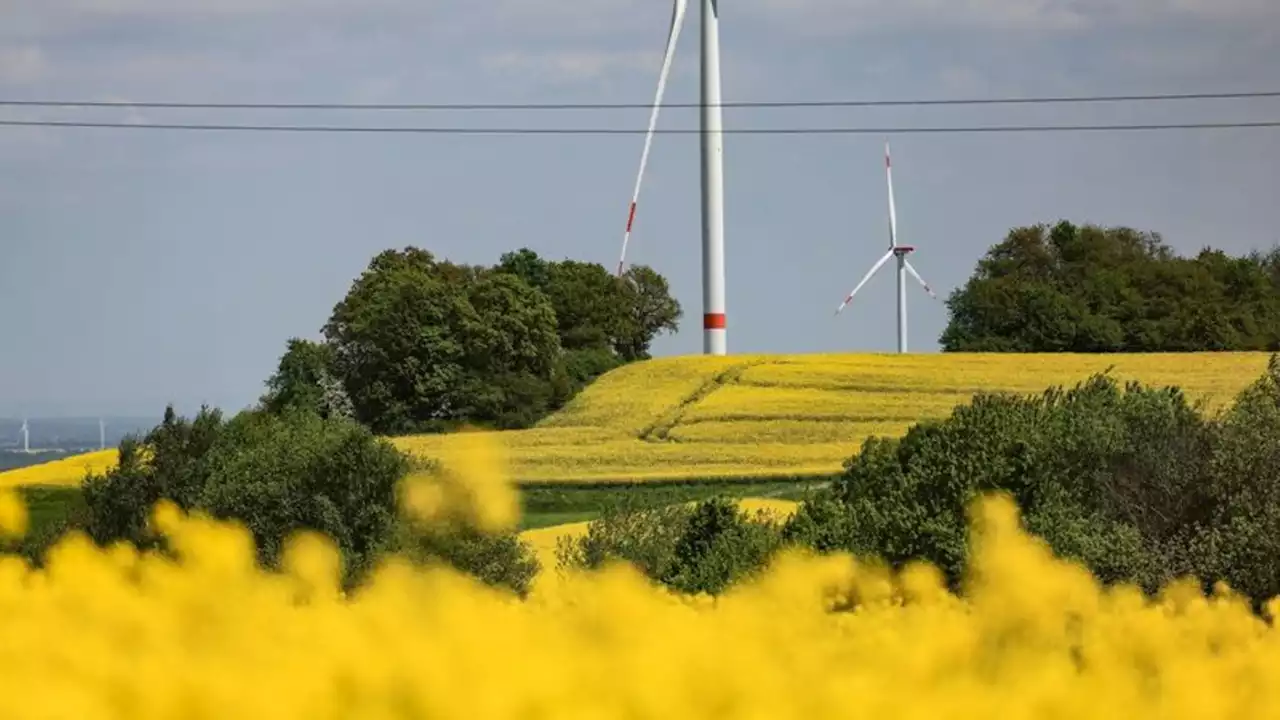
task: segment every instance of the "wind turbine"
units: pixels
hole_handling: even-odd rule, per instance
[[[24,416],[20,431],[23,438],[23,452],[28,454],[30,453],[29,432],[29,427],[27,419]]]
[[[926,292],[936,300],[937,296],[906,258],[916,248],[908,245],[897,244],[896,211],[893,191],[892,172],[889,142],[885,142],[885,165],[888,191],[889,213],[889,251],[877,261],[848,295],[836,310],[837,315],[851,302],[854,296],[891,257],[897,257],[897,279],[898,353],[907,353],[906,275],[908,273],[919,282]]]
[[[718,25],[718,0],[700,0],[702,8],[701,66],[701,134],[702,238],[704,327],[704,354],[726,354],[723,183],[723,146],[719,36]],[[617,274],[620,278],[624,271],[627,248],[634,222],[641,185],[664,92],[687,8],[687,0],[674,0],[671,22],[656,92],[628,214]]]

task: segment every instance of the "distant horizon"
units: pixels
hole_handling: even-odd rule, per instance
[[[130,414],[118,414],[86,415],[82,414],[60,415],[40,414],[42,415],[10,416],[0,416],[0,423],[13,422],[21,424],[24,419],[31,423],[37,420],[76,421],[96,422],[100,419],[107,420],[139,420],[148,419],[153,416]],[[163,417],[162,412],[155,417]]]

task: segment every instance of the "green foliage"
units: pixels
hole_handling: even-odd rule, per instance
[[[662,504],[653,497],[642,501],[624,500],[609,507],[600,518],[589,523],[585,536],[574,538],[560,537],[555,551],[559,568],[597,569],[612,561],[626,561],[650,578],[682,592],[716,594],[759,571],[781,544],[781,528],[766,514],[747,515],[726,498],[709,498],[691,506],[687,504]]]
[[[667,279],[646,265],[633,265],[622,274],[625,282],[623,287],[625,318],[618,336],[614,342],[615,349],[622,358],[628,361],[650,358],[649,348],[653,339],[662,332],[676,332],[682,313],[681,305],[671,296]]]
[[[1198,569],[1201,577],[1222,579],[1232,587],[1258,600],[1280,594],[1280,489],[1280,362],[1273,356],[1266,374],[1241,394],[1236,404],[1221,420],[1211,459],[1213,472],[1206,482],[1205,492],[1214,499],[1205,528],[1188,551],[1188,564]]]
[[[287,406],[280,414],[248,410],[225,422],[217,410],[203,409],[192,422],[167,410],[163,423],[143,438],[122,441],[120,466],[102,475],[89,475],[83,486],[84,510],[43,523],[16,551],[34,557],[68,529],[80,525],[100,545],[123,539],[143,548],[166,550],[165,545],[149,526],[150,511],[161,498],[172,500],[183,509],[241,522],[253,535],[261,565],[276,568],[287,537],[307,529],[330,536],[343,553],[348,586],[358,581],[387,553],[400,553],[416,562],[445,562],[488,583],[526,594],[539,565],[530,547],[512,533],[496,536],[485,535],[470,527],[412,522],[397,515],[397,488],[411,466],[408,457],[352,420],[322,416],[303,408]]]
[[[323,417],[353,417],[354,409],[341,381],[333,372],[334,353],[330,345],[292,337],[288,342],[286,352],[281,358],[276,372],[267,382],[268,391],[261,400],[262,409],[277,415],[293,410],[312,412]]]
[[[782,541],[780,528],[761,511],[753,518],[743,512],[730,500],[714,498],[699,504],[685,526],[673,549],[671,561],[661,577],[663,583],[681,592],[718,594],[731,584],[752,576],[765,566]]]
[[[29,522],[27,533],[21,538],[0,540],[0,553],[21,556],[33,567],[42,567],[48,550],[70,530],[83,525],[86,510],[84,504],[83,495],[78,488],[29,486],[17,488],[28,510]]]
[[[121,464],[103,475],[90,475],[83,484],[87,512],[86,531],[99,544],[125,539],[141,547],[164,547],[147,522],[153,507],[161,498],[171,500],[184,510],[205,512],[216,518],[238,520],[252,531],[263,566],[275,567],[285,538],[300,530],[318,531],[334,539],[344,555],[350,578],[362,572],[388,541],[395,521],[397,483],[407,470],[407,461],[395,448],[352,421],[296,410],[279,417],[265,412],[243,412],[225,423],[217,410],[203,409],[193,422],[175,417],[170,407],[163,422],[140,443],[132,438],[121,443]]]
[[[395,521],[397,483],[407,471],[407,460],[393,447],[353,422],[299,413],[282,418],[260,413],[242,413],[225,425],[219,440],[204,460],[206,478],[195,506],[219,518],[234,518],[246,524],[255,537],[260,560],[267,566],[276,565],[286,537],[304,528],[321,532],[336,540],[351,568],[365,568],[385,543]]]
[[[556,315],[562,344],[566,351],[607,350],[624,363],[647,358],[650,344],[659,333],[677,331],[682,311],[680,305],[671,295],[667,280],[647,265],[635,265],[625,271],[620,279],[598,264],[567,260],[556,262],[544,260],[531,250],[523,248],[501,256],[497,269],[518,276],[550,298]]]
[[[681,311],[664,278],[646,266],[635,266],[619,279],[597,264],[574,261],[547,262],[528,248],[505,254],[494,268],[456,264],[440,260],[426,250],[410,247],[378,253],[334,309],[323,329],[324,343],[291,338],[261,401],[261,408],[276,415],[297,409],[327,417],[352,417],[381,434],[449,431],[468,424],[504,429],[528,427],[559,407],[598,376],[622,364],[647,357],[649,345],[659,332],[675,332]]]
[[[692,512],[687,505],[648,505],[637,502],[638,498],[626,498],[611,504],[602,511],[600,518],[589,523],[585,534],[577,538],[560,537],[556,547],[557,566],[561,568],[598,569],[611,562],[618,561],[628,562],[650,578],[660,578],[670,564],[680,535]]]
[[[541,568],[532,548],[514,533],[486,534],[470,526],[448,525],[426,526],[414,523],[404,522],[399,527],[394,547],[396,552],[420,564],[445,564],[470,574],[490,586],[509,589],[521,597],[527,596],[534,578]]]
[[[947,300],[951,318],[939,341],[945,351],[1000,352],[1152,352],[1212,350],[1274,350],[1280,348],[1280,250],[1233,259],[1220,251],[1206,249],[1193,258],[1180,258],[1156,235],[1121,227],[1110,228],[1061,222],[1051,228],[1043,225],[1016,228],[986,253],[970,280]]]
[[[869,438],[834,485],[803,504],[783,530],[784,540],[827,552],[839,550],[881,557],[897,567],[915,558],[931,561],[958,589],[966,566],[966,508],[978,495],[995,491],[1009,493],[1022,509],[1027,529],[1044,538],[1059,555],[1083,561],[1103,582],[1135,582],[1150,592],[1179,577],[1193,575],[1209,582],[1220,579],[1257,600],[1280,594],[1280,437],[1280,362],[1273,359],[1268,374],[1240,395],[1232,410],[1219,417],[1207,417],[1175,388],[1150,388],[1133,383],[1123,387],[1101,374],[1069,390],[1052,389],[1037,397],[981,393],[946,419],[914,426],[902,439]]]
[[[424,249],[408,248],[403,251],[386,251],[376,256],[335,309],[323,331],[335,354],[334,364],[353,403],[357,419],[379,432],[404,432],[443,422],[469,421],[502,427],[517,425],[546,412],[555,394],[552,389],[561,354],[554,310],[545,296],[512,274],[438,261]]]
[[[151,509],[162,499],[169,499],[185,510],[196,507],[207,478],[207,470],[204,460],[218,440],[225,425],[220,410],[203,407],[193,421],[177,417],[171,406],[166,409],[162,422],[142,439],[126,436],[118,446],[118,465],[102,475],[89,474],[82,485],[88,514],[85,531],[101,545],[120,539],[131,541],[141,548],[154,547],[157,539],[148,529]]]

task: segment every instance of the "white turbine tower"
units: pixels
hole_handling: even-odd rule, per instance
[[[928,294],[936,299],[936,295],[907,259],[907,255],[914,251],[914,246],[897,244],[896,211],[894,197],[889,142],[885,143],[885,161],[889,206],[889,251],[877,261],[848,295],[836,310],[837,315],[851,302],[854,296],[891,257],[897,257],[897,285],[898,353],[907,353],[906,274],[908,273],[917,280]]]
[[[700,0],[702,8],[701,81],[701,135],[702,235],[704,329],[704,353],[718,355],[726,354],[723,204],[723,145],[718,17],[718,0]],[[627,247],[635,218],[640,189],[667,80],[687,8],[687,0],[674,0],[672,18],[655,96],[628,215],[617,273],[620,277],[624,272]]]
[[[29,430],[29,425],[27,420],[24,416],[20,431],[23,439],[23,452],[28,454],[30,453]]]

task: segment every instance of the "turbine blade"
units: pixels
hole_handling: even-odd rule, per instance
[[[927,283],[909,262],[904,259],[904,265],[909,274],[916,279],[930,296],[937,299],[937,296]]]
[[[663,96],[687,8],[687,0],[674,0],[670,27],[657,86],[654,103],[652,108],[633,193],[629,207],[625,231],[617,273],[620,277],[623,273],[627,248],[635,217],[640,190],[650,151]]]
[[[851,302],[854,296],[887,261],[894,255],[891,250],[877,261],[848,295],[836,310],[837,315]]]
[[[890,149],[889,143],[886,139],[885,148],[885,162],[888,193],[890,228],[890,247],[896,247],[897,243],[896,210],[892,178],[892,171]]]

